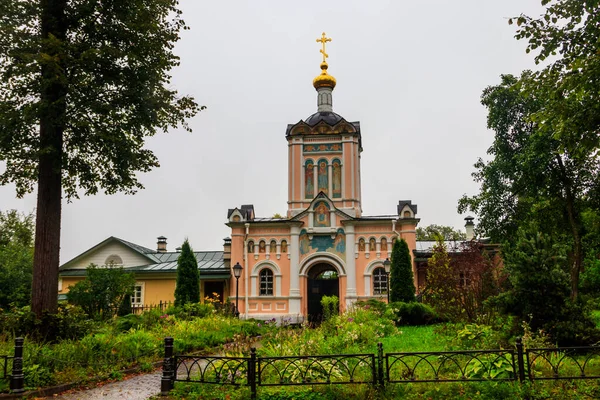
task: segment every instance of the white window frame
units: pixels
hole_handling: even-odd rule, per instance
[[[139,306],[144,305],[145,286],[145,282],[136,282],[134,286],[134,293],[132,297],[131,298],[131,304],[134,306]],[[137,292],[137,287],[141,287],[140,288],[139,294],[140,292],[139,299],[138,300]]]

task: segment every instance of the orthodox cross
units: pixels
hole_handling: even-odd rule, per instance
[[[322,34],[322,37],[318,39],[316,39],[316,42],[322,43],[322,48],[319,52],[323,54],[323,62],[326,62],[326,57],[327,59],[328,55],[325,50],[326,50],[326,43],[331,41],[332,39],[326,37],[326,33],[324,31]]]

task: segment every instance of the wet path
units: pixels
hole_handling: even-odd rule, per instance
[[[159,370],[151,373],[139,375],[135,375],[125,380],[113,382],[89,389],[84,389],[55,396],[46,398],[46,399],[69,400],[145,400],[160,393],[161,371]]]

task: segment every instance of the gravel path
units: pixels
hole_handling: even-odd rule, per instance
[[[48,399],[67,400],[145,400],[160,393],[161,370],[152,373],[133,376],[125,380],[109,383],[102,386],[91,389],[74,392],[46,398]]]

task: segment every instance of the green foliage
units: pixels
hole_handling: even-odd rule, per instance
[[[132,313],[131,294],[127,293],[124,297],[118,309],[117,314],[119,316],[124,316]]]
[[[141,172],[146,172],[159,165],[156,156],[144,146],[146,137],[180,126],[190,131],[186,121],[201,110],[191,97],[179,96],[170,83],[170,71],[179,64],[179,58],[173,54],[174,45],[179,39],[179,31],[186,28],[175,0],[87,1],[57,1],[21,0],[17,2],[4,1],[0,6],[0,13],[3,17],[0,38],[0,160],[7,165],[0,175],[0,185],[15,183],[17,195],[21,197],[38,187],[38,215],[36,230],[32,308],[39,317],[43,311],[55,312],[56,308],[60,241],[61,201],[63,195],[68,199],[77,198],[79,194],[92,195],[103,189],[108,195],[120,191],[132,193],[144,187],[138,180]]]
[[[583,344],[596,342],[600,336],[589,316],[589,311],[579,302],[572,302],[569,298],[569,277],[566,265],[568,248],[552,237],[541,233],[535,226],[519,229],[515,244],[508,244],[504,247],[503,254],[511,286],[510,290],[497,297],[496,302],[506,311],[515,315],[523,321],[530,320],[531,329],[535,331],[541,329],[550,334],[554,340],[561,345]]]
[[[17,307],[23,307],[29,303],[31,294],[32,268],[33,264],[33,237],[34,231],[33,214],[21,215],[14,210],[0,212],[0,309],[8,309],[11,304]]]
[[[184,320],[188,320],[196,318],[203,318],[213,314],[216,312],[214,304],[210,303],[189,303],[179,307],[175,306],[168,309],[166,312],[167,315],[172,315],[180,319]]]
[[[395,242],[392,252],[390,275],[390,301],[395,302],[414,302],[416,289],[415,288],[412,262],[408,245],[404,239],[400,239]]]
[[[62,340],[78,339],[89,333],[95,329],[95,324],[88,317],[81,307],[65,304],[60,304],[56,314],[43,314],[41,318],[37,319],[29,306],[19,308],[15,308],[0,314],[0,332],[9,333],[14,337],[23,336],[27,336],[39,342],[54,342]]]
[[[427,266],[427,272],[426,285],[424,290],[423,301],[434,308],[441,318],[452,321],[462,320],[464,316],[463,309],[459,301],[456,271],[452,268],[451,261],[443,241],[439,238],[437,243],[433,249],[433,254],[428,261]]]
[[[394,302],[389,305],[394,314],[395,320],[397,325],[426,325],[440,322],[440,319],[434,309],[426,304],[414,302],[409,303],[401,302]]]
[[[323,319],[326,321],[339,314],[339,298],[334,295],[330,296],[323,296],[321,299],[321,304],[323,308]]]
[[[466,240],[466,233],[459,230],[455,230],[453,227],[433,224],[422,228],[418,227],[416,231],[416,239],[422,241],[437,241],[441,236],[444,240],[455,241],[459,241]]]
[[[175,306],[182,306],[189,303],[199,303],[200,299],[199,274],[197,261],[187,239],[186,239],[182,246],[181,253],[178,259],[176,283],[175,296]]]
[[[91,264],[86,270],[86,278],[72,286],[67,294],[67,298],[70,303],[78,305],[83,308],[90,317],[97,318],[109,318],[115,315],[127,296],[131,296],[134,290],[135,278],[132,274],[124,272],[123,267],[115,267],[112,265],[101,267]]]
[[[582,0],[543,0],[546,10],[540,18],[532,18],[524,15],[508,20],[518,24],[516,38],[528,41],[527,52],[537,52],[535,62],[550,61],[537,72],[525,72],[518,78],[503,75],[501,85],[488,88],[483,93],[482,102],[488,109],[488,127],[496,132],[494,143],[487,152],[494,157],[488,163],[480,159],[476,165],[475,179],[482,183],[480,194],[472,197],[463,197],[459,204],[459,211],[473,210],[480,215],[481,227],[496,241],[510,240],[519,228],[535,221],[544,233],[562,237],[561,242],[569,247],[568,271],[570,278],[570,296],[574,301],[578,296],[580,274],[585,268],[586,247],[597,248],[598,240],[587,242],[590,233],[598,233],[586,220],[586,213],[597,213],[600,208],[600,160],[597,154],[600,143],[598,132],[600,128],[600,33],[597,2]]]

